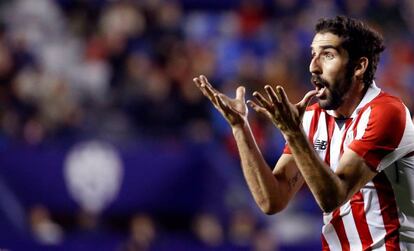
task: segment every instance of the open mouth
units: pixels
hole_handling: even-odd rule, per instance
[[[315,96],[318,98],[322,97],[326,89],[326,85],[325,85],[319,81],[315,80],[312,80],[313,85],[315,86],[315,91],[316,89],[317,93]]]
[[[316,85],[317,94],[315,95],[318,99],[319,98],[322,96],[323,96],[325,89],[326,91],[326,86],[320,85]]]

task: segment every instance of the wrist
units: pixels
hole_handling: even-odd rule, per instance
[[[296,130],[289,130],[282,133],[283,134],[286,141],[288,142],[292,140],[297,139],[299,137],[305,136],[305,134],[302,127],[300,127]]]
[[[250,126],[248,122],[246,121],[242,123],[236,123],[238,124],[231,125],[231,127],[233,134],[237,134],[235,133],[245,131],[247,130],[250,130]]]

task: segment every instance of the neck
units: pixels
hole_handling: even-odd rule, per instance
[[[334,113],[335,117],[340,118],[349,118],[360,103],[364,96],[368,88],[365,88],[363,83],[354,83],[349,90],[345,95],[342,105],[334,111]]]

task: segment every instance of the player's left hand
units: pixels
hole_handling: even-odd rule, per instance
[[[270,86],[266,84],[265,88],[268,98],[266,98],[258,92],[254,92],[253,95],[256,98],[257,102],[249,100],[246,102],[257,112],[263,114],[270,119],[275,126],[280,129],[282,133],[286,135],[292,133],[300,131],[302,118],[307,106],[314,95],[316,95],[317,91],[313,90],[306,93],[302,100],[296,104],[291,104],[282,86],[277,86],[275,90]]]

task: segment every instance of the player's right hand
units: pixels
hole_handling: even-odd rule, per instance
[[[194,77],[193,81],[203,94],[205,96],[209,99],[214,106],[223,116],[228,122],[232,126],[238,126],[247,123],[247,115],[248,111],[245,100],[245,89],[243,86],[239,86],[236,91],[236,98],[233,99],[221,93],[214,88],[212,86],[204,75],[200,75],[199,77]]]

